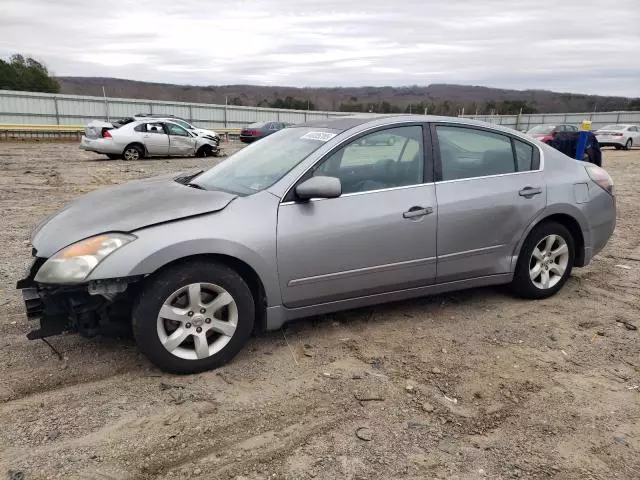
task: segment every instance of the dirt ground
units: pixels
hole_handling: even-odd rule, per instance
[[[640,288],[640,150],[625,152],[605,149],[604,164],[616,181],[619,223],[613,239],[588,268],[578,270],[555,298],[536,302],[515,299],[502,288],[479,289],[303,320],[282,330],[254,338],[232,363],[212,373],[181,377],[162,374],[144,358],[130,339],[100,338],[88,340],[72,334],[49,339],[62,358],[42,341],[29,342],[24,336],[30,329],[19,294],[13,287],[30,259],[27,241],[31,230],[40,219],[83,193],[108,184],[156,174],[212,165],[217,159],[160,159],[135,162],[99,161],[97,155],[79,151],[75,144],[0,143],[0,475],[11,478],[118,479],[387,479],[476,478],[640,479],[640,338],[638,313]]]

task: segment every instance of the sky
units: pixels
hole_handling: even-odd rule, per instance
[[[0,0],[0,58],[19,52],[42,60],[55,75],[116,77],[137,80],[197,85],[249,84],[323,87],[330,86],[461,84],[520,89],[544,89],[569,92],[640,97],[640,0],[564,0],[557,2],[542,0],[208,0],[112,0],[106,1],[66,0]]]

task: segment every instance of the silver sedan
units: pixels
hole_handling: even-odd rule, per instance
[[[97,128],[90,124],[81,140],[80,148],[85,150],[107,155],[111,159],[123,158],[130,161],[152,156],[216,156],[219,152],[219,139],[213,135],[200,135],[191,132],[176,123],[165,120],[145,119],[131,122],[117,128]]]
[[[40,328],[30,333],[28,338],[39,338],[69,330],[91,336],[108,320],[130,326],[141,349],[159,368],[185,374],[214,368],[234,358],[256,327],[273,330],[296,318],[473,287],[508,283],[519,296],[538,300],[558,293],[575,267],[585,267],[606,244],[615,228],[616,204],[612,179],[601,167],[571,159],[543,143],[510,129],[458,118],[413,116],[355,117],[327,119],[284,129],[251,145],[205,172],[158,177],[95,191],[44,221],[32,236],[34,261],[26,278],[20,282],[29,316],[40,317]],[[376,142],[383,134],[394,142]]]

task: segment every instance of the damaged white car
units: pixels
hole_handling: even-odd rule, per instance
[[[151,156],[217,156],[220,151],[220,139],[212,132],[208,134],[200,134],[186,129],[173,120],[147,118],[127,123],[121,126],[98,121],[90,122],[81,140],[80,149],[106,155],[111,159],[122,159],[132,161]]]

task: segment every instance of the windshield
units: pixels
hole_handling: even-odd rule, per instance
[[[187,130],[192,130],[194,127],[188,123],[184,121],[172,118],[171,121],[178,124],[184,128],[189,129]]]
[[[194,179],[191,183],[199,187],[209,190],[220,190],[241,195],[249,195],[268,188],[279,180],[309,155],[329,140],[337,135],[337,131],[328,129],[316,128],[287,128],[279,131],[246,147]]]
[[[555,127],[554,125],[541,125],[532,128],[526,133],[531,134],[547,134],[552,132]]]
[[[626,126],[622,125],[617,125],[613,124],[615,125],[607,125],[599,129],[602,130],[607,130],[620,131],[625,130]]]

